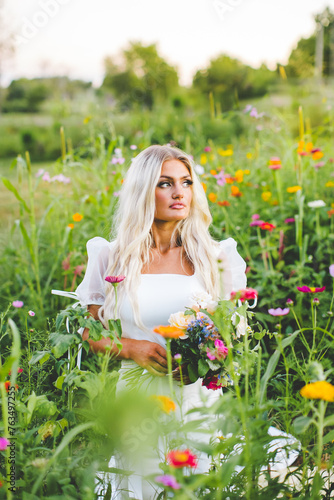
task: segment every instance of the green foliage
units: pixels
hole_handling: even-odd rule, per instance
[[[122,108],[128,109],[134,107],[146,107],[150,109],[158,102],[167,99],[178,86],[178,76],[176,70],[171,66],[159,55],[155,44],[144,46],[138,42],[132,42],[128,48],[123,50],[122,55],[122,62],[119,66],[115,65],[111,58],[107,58],[105,62],[106,75],[102,87],[104,89],[110,89],[119,102]]]

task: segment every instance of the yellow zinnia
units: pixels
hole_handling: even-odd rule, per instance
[[[168,414],[172,411],[175,411],[176,409],[176,405],[174,401],[170,398],[166,396],[154,396],[156,395],[152,396],[152,399],[157,400],[160,405],[162,410],[166,413]]]
[[[207,156],[204,154],[202,154],[200,159],[200,163],[201,165],[205,165],[207,162]]]
[[[264,201],[269,201],[270,197],[271,199],[272,193],[269,191],[264,191],[266,192],[262,192],[261,197],[263,200]]]
[[[287,192],[290,193],[295,193],[303,188],[300,187],[302,186],[295,185],[297,186],[291,186],[287,188]]]
[[[243,181],[243,177],[244,173],[243,170],[239,169],[235,172],[235,174],[234,178],[235,176],[236,182],[242,183],[241,182]]]
[[[300,391],[301,396],[308,399],[319,399],[331,402],[334,402],[334,386],[326,381],[317,381],[317,382],[306,384]]]
[[[328,181],[325,185],[325,187],[334,187],[334,182],[332,181]]]

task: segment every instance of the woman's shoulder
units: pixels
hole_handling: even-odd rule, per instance
[[[102,250],[103,248],[107,248],[112,249],[115,243],[115,241],[109,241],[102,237],[97,236],[92,238],[88,240],[86,245],[87,249],[87,251],[92,250]]]
[[[235,240],[231,237],[227,238],[227,239],[219,241],[214,241],[214,245],[217,255],[218,255],[223,252],[223,253],[227,254],[235,252],[237,247],[237,241]]]

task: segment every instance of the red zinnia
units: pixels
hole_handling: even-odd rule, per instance
[[[277,227],[276,226],[268,222],[263,222],[259,227],[264,230],[272,231],[272,230]]]
[[[175,468],[190,467],[196,467],[197,465],[197,456],[194,454],[188,449],[184,450],[173,450],[168,453],[166,457],[168,464]]]
[[[217,202],[219,206],[229,206],[231,205],[229,201],[225,200],[223,201],[219,201]]]

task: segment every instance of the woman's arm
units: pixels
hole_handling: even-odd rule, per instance
[[[84,341],[87,340],[90,346],[90,350],[95,353],[100,352],[105,352],[106,346],[111,346],[110,354],[114,354],[118,358],[127,360],[129,359],[134,361],[140,366],[141,366],[154,375],[163,376],[168,372],[167,365],[166,350],[160,345],[156,343],[144,340],[140,340],[121,338],[122,348],[120,351],[114,342],[111,345],[111,338],[106,338],[98,341],[94,341],[89,338],[89,329],[85,328],[82,337]],[[98,311],[101,306],[97,305],[89,305],[88,310],[92,317],[97,320],[99,319],[98,315]]]

